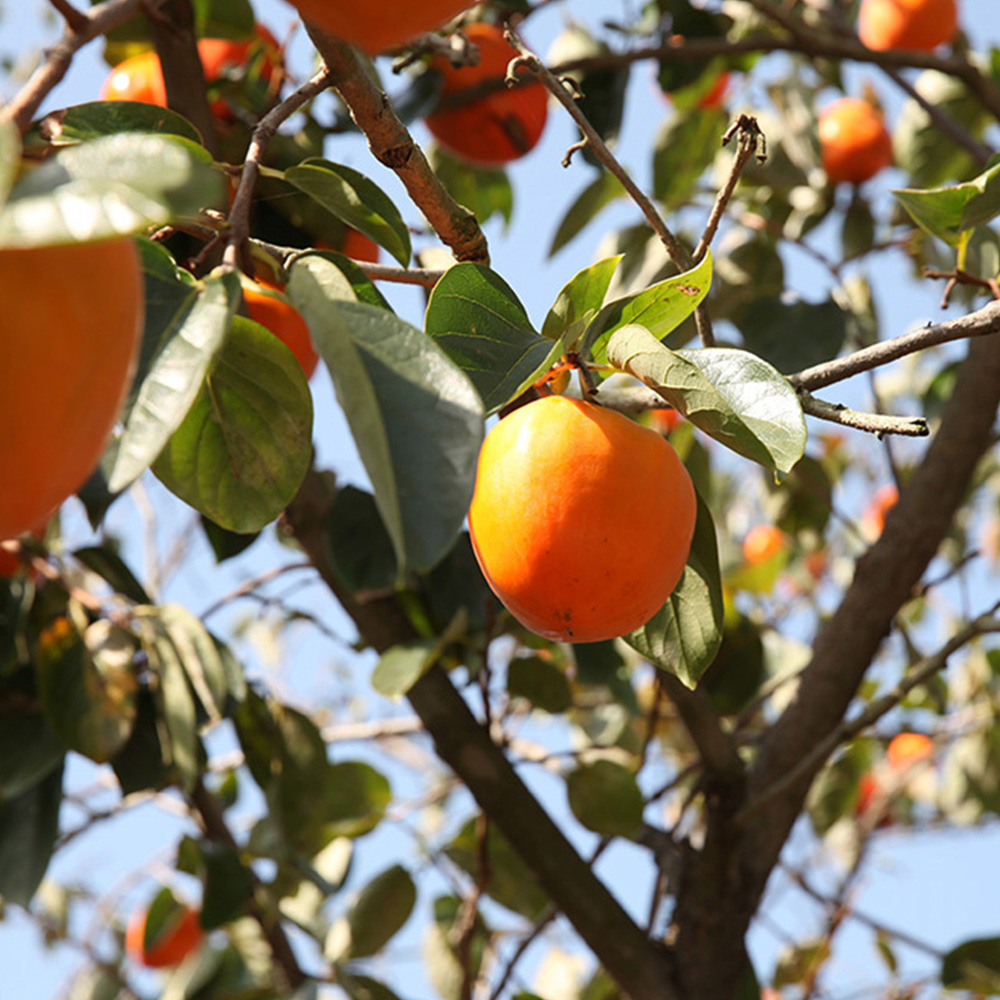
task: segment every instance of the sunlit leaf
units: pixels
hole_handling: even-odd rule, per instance
[[[582,270],[561,289],[543,324],[542,335],[556,341],[565,335],[568,343],[578,338],[602,306],[608,288],[621,259],[620,255],[602,260]]]

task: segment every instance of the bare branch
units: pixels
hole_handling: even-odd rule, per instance
[[[896,417],[885,414],[858,412],[842,404],[834,404],[816,398],[804,390],[799,390],[798,395],[804,413],[814,417],[881,436],[888,434],[916,437],[922,437],[930,434],[926,418],[920,417]]]
[[[79,33],[86,30],[87,24],[87,16],[75,7],[67,0],[49,0],[50,3],[65,20],[70,30],[76,33]]]

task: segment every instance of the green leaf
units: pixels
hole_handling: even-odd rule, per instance
[[[669,119],[660,132],[653,151],[653,195],[668,209],[675,209],[689,200],[700,177],[713,161],[719,149],[727,124],[727,116],[723,110],[694,110],[684,113],[679,112]]]
[[[428,978],[442,1000],[462,1000],[463,986],[470,976],[478,980],[485,957],[492,944],[492,934],[478,909],[472,916],[468,954],[459,959],[456,946],[459,935],[458,921],[467,919],[466,901],[455,896],[440,896],[433,901],[433,917],[425,931],[422,950]],[[372,1000],[382,1000],[377,996]]]
[[[340,962],[370,956],[380,952],[397,932],[402,929],[412,912],[416,899],[416,887],[408,871],[399,865],[395,865],[372,879],[359,894],[345,915],[332,926],[324,944],[324,957],[333,962]]]
[[[425,320],[425,331],[469,377],[482,399],[488,414],[495,412],[530,386],[561,356],[562,347],[536,334],[520,301],[500,276],[484,265],[466,263],[452,266],[438,282],[431,294]]]
[[[285,171],[284,176],[289,183],[308,195],[342,221],[366,235],[382,246],[404,267],[408,266],[411,255],[411,244],[408,228],[391,199],[373,182],[356,170],[321,158],[311,158]]]
[[[291,351],[273,334],[250,320],[235,316],[215,367],[203,383],[194,404],[152,468],[156,475],[172,492],[224,528],[241,533],[256,532],[275,518],[296,494],[311,460],[312,399],[303,371]]]
[[[448,647],[461,639],[468,631],[468,614],[463,606],[456,610],[454,617],[438,638],[410,642],[393,646],[383,653],[372,675],[372,685],[377,692],[388,697],[398,697],[406,693],[441,657]]]
[[[847,335],[849,316],[832,298],[818,304],[801,301],[789,303],[776,298],[757,298],[735,321],[742,334],[745,347],[783,373],[792,373],[832,359],[839,353]]]
[[[201,526],[211,547],[217,563],[221,563],[240,554],[252,545],[260,536],[260,532],[246,533],[238,533],[227,530],[206,517],[201,516]]]
[[[770,365],[746,351],[722,348],[670,351],[640,326],[630,326],[617,330],[608,344],[608,357],[611,363],[635,376],[655,390],[700,429],[738,453],[780,473],[787,473],[803,455],[807,436],[805,421],[795,390]]]
[[[546,317],[541,334],[553,341],[565,337],[567,344],[575,341],[601,308],[610,283],[621,260],[621,255],[604,259],[582,270],[563,287]]]
[[[112,549],[107,546],[91,546],[75,550],[72,555],[90,570],[100,576],[118,593],[137,603],[144,604],[152,603],[150,597],[121,557]]]
[[[36,673],[42,706],[54,731],[66,746],[99,763],[109,762],[127,742],[136,718],[136,696],[138,684],[133,663],[137,645],[131,634],[101,618],[81,633],[68,617],[59,617],[41,632],[37,646]]]
[[[58,818],[62,795],[63,766],[59,764],[39,782],[19,795],[0,804],[0,898],[24,907],[28,906],[44,875],[53,852],[58,831]]]
[[[942,960],[941,977],[942,985],[948,988],[966,990],[979,994],[1000,995],[1000,938],[985,938],[965,942],[947,953]]]
[[[709,508],[698,496],[698,511],[691,551],[680,582],[659,612],[642,627],[624,638],[627,643],[657,666],[677,675],[686,685],[693,688],[701,675],[714,659],[721,643],[724,613],[715,529]]]
[[[122,492],[155,461],[192,408],[206,376],[218,356],[240,300],[239,281],[234,274],[213,275],[195,287],[176,275],[179,270],[161,247],[142,242],[147,301],[147,324],[140,367],[122,416],[123,430],[113,438],[101,460],[101,473],[112,496]]]
[[[738,614],[735,621],[726,625],[717,654],[709,667],[701,678],[700,685],[706,692],[716,711],[721,714],[736,714],[746,707],[757,694],[767,675],[767,671],[759,626],[744,615]]]
[[[129,740],[111,762],[123,796],[139,791],[163,789],[177,777],[170,755],[169,736],[164,728],[162,742],[159,705],[148,687],[141,687],[136,700],[137,716]]]
[[[21,151],[20,135],[17,128],[12,121],[5,119],[0,122],[0,210],[1,212],[15,181],[20,165]]]
[[[486,860],[488,875],[480,871],[481,852],[477,834],[478,820],[474,817],[464,824],[459,833],[445,851],[447,856],[474,879],[485,883],[485,890],[495,901],[530,920],[536,920],[549,904],[549,898],[525,864],[496,826],[489,825],[486,842]]]
[[[975,178],[963,184],[927,190],[897,189],[893,192],[916,223],[927,232],[956,247],[963,241],[968,231],[988,223],[1000,214],[1000,158],[994,157],[989,167]]]
[[[376,769],[362,762],[343,762],[330,766],[324,801],[328,808],[324,813],[324,831],[327,839],[337,836],[358,837],[374,829],[382,819],[392,797],[388,780]]]
[[[644,800],[633,772],[620,764],[607,760],[599,760],[593,763],[581,765],[567,775],[566,780],[570,807],[577,819],[589,829],[604,836],[630,837],[635,834],[643,820]]]
[[[506,172],[499,168],[489,168],[470,165],[450,155],[436,143],[428,152],[428,158],[433,169],[441,182],[457,203],[471,211],[481,226],[495,214],[500,214],[506,226],[510,224],[513,208],[513,190]]]
[[[54,147],[75,145],[105,136],[127,133],[139,133],[172,135],[200,145],[203,141],[202,136],[188,120],[170,109],[146,103],[131,101],[97,101],[73,106],[53,112],[39,122],[37,128],[40,139]]]
[[[396,552],[399,572],[429,569],[448,552],[460,530],[472,496],[476,459],[483,435],[483,407],[471,383],[431,338],[384,310],[343,299],[343,276],[328,262],[311,255],[293,264],[289,289],[293,301],[306,318],[317,347],[332,374],[337,394],[373,487],[377,505]]]
[[[137,633],[147,657],[149,667],[154,677],[152,684],[158,720],[162,720],[162,728],[157,728],[164,760],[174,771],[183,788],[189,792],[193,789],[199,776],[200,743],[198,738],[196,705],[181,658],[161,620],[157,608],[153,606],[142,606],[134,609]]]
[[[159,626],[172,643],[190,684],[196,694],[203,712],[213,721],[218,721],[224,713],[228,687],[227,673],[219,647],[198,618],[180,605],[169,603],[158,607],[154,613]]]
[[[221,175],[212,167],[210,155],[198,145],[175,137],[124,133],[65,148],[26,176],[14,188],[0,218],[0,247],[19,248],[104,239],[130,234],[186,216],[196,215],[201,208],[220,201],[225,191]]]
[[[566,212],[556,231],[548,252],[549,257],[554,255],[577,236],[605,207],[625,194],[620,181],[610,173],[602,170],[598,177],[584,189]]]
[[[510,696],[524,698],[534,707],[553,714],[566,711],[573,702],[569,681],[564,670],[552,662],[537,656],[516,657],[509,662],[507,676],[507,689]]]
[[[28,709],[18,703],[20,699],[4,699],[0,703],[3,707],[0,711],[0,803],[17,798],[34,786],[61,764],[66,750],[51,729],[41,711]]]
[[[204,887],[199,921],[204,930],[210,930],[230,922],[242,915],[253,892],[253,882],[251,874],[241,861],[238,849],[234,845],[210,841],[203,841],[199,844],[203,871]]]
[[[352,973],[339,969],[337,973],[337,984],[344,992],[349,1000],[399,1000],[398,996],[383,983],[368,976]]]
[[[615,331],[630,324],[639,324],[660,341],[690,316],[707,296],[712,280],[713,259],[710,250],[700,262],[688,271],[660,282],[637,294],[615,300],[603,307],[589,326],[584,337],[582,350],[590,350],[595,360],[599,362],[604,359],[608,340]]]
[[[338,488],[327,517],[326,549],[334,571],[343,583],[353,591],[383,591],[391,589],[398,578],[398,565],[392,540],[378,511],[374,495],[349,485]]]

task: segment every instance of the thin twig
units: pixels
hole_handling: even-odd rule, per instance
[[[242,174],[229,214],[230,226],[227,244],[223,257],[225,263],[234,268],[238,266],[241,250],[249,234],[249,220],[255,186],[263,153],[280,126],[300,108],[321,93],[331,85],[330,75],[325,65],[308,81],[297,89],[263,117],[255,128],[244,162]]]
[[[804,390],[798,390],[798,397],[804,413],[808,415],[844,426],[874,434],[880,437],[890,434],[917,437],[927,436],[930,431],[925,417],[898,417],[876,413],[870,413],[855,411],[842,404],[834,404],[816,398]]]
[[[909,692],[922,684],[946,666],[949,659],[954,653],[982,634],[1000,631],[1000,620],[995,617],[1000,601],[985,614],[975,619],[958,632],[935,653],[914,666],[888,693],[872,702],[856,719],[843,722],[801,758],[797,766],[787,772],[742,809],[735,819],[737,825],[746,826],[765,805],[813,771],[839,746],[854,738],[898,705]]]
[[[235,600],[250,595],[263,585],[283,575],[300,570],[316,571],[312,563],[305,561],[273,567],[269,570],[245,581],[229,593],[221,597],[200,614],[200,619],[204,621]]]
[[[948,342],[1000,333],[1000,303],[992,302],[973,313],[939,324],[931,325],[893,339],[883,341],[844,357],[808,368],[787,377],[794,388],[812,390],[835,383],[914,353]]]

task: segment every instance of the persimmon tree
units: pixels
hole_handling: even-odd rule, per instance
[[[1000,111],[1000,68],[972,25],[932,52],[866,48],[858,39],[856,4],[828,0],[664,0],[608,6],[601,32],[570,25],[547,56],[526,45],[545,2],[495,0],[375,61],[306,21],[319,69],[305,82],[282,76],[271,50],[210,80],[199,64],[199,38],[253,39],[256,14],[247,0],[104,0],[86,9],[51,0],[66,30],[0,114],[0,253],[134,237],[143,266],[145,326],[138,365],[119,425],[78,497],[96,534],[88,537],[65,513],[2,545],[0,622],[0,915],[25,911],[48,941],[81,947],[87,965],[69,989],[74,1000],[121,996],[414,998],[429,984],[444,998],[551,996],[522,970],[583,955],[582,973],[559,997],[692,1000],[840,994],[831,962],[842,927],[858,921],[885,958],[884,996],[915,996],[921,988],[1000,993],[1000,936],[923,949],[937,964],[933,986],[897,977],[896,946],[913,938],[856,910],[852,892],[883,831],[984,824],[1000,810],[997,562],[1000,557],[996,415],[1000,394],[1000,164],[992,157]],[[613,641],[564,645],[532,635],[489,591],[464,528],[486,422],[553,390],[579,393],[668,433],[699,494],[694,539],[678,588],[643,628]],[[591,265],[565,281],[539,324],[491,259],[481,223],[519,211],[506,167],[473,165],[421,136],[420,116],[473,110],[508,87],[549,89],[549,119],[568,114],[580,138],[565,154],[563,184],[577,192],[533,223],[556,255],[614,207],[633,213],[626,228],[604,232]],[[129,947],[165,973],[142,973],[124,951],[132,898],[46,875],[71,841],[111,839],[116,818],[148,803],[182,816],[170,862],[137,874],[145,912]],[[375,664],[361,720],[336,700],[307,699],[260,670],[236,616],[222,629],[217,611],[251,601],[280,633],[306,627]],[[860,64],[889,107],[896,172],[851,188],[826,177],[817,120]],[[367,489],[340,483],[313,458],[331,431],[314,418],[312,387],[292,351],[253,318],[241,291],[255,279],[305,320],[367,474]],[[159,567],[130,565],[114,515],[157,480],[154,516],[175,522],[181,572],[196,537],[210,544],[220,571],[197,571],[200,608],[161,598]],[[85,46],[102,46],[109,65],[155,50],[168,106],[90,100],[42,113],[44,101]],[[815,900],[818,916],[769,968],[754,968],[745,940],[774,879]],[[442,93],[441,60],[476,62],[460,28],[474,19],[505,27],[517,52],[506,77]],[[666,121],[649,145],[651,183],[638,184],[613,152],[626,106],[651,100],[636,78],[654,66]],[[909,288],[933,282],[951,311],[926,326],[887,280],[886,260],[912,267]],[[365,881],[351,871],[390,823],[415,814],[408,844]],[[60,459],[57,443],[0,471],[0,491],[14,496]],[[794,827],[833,863],[835,888],[817,884],[787,847]],[[347,615],[342,629],[323,620],[331,603],[300,606],[280,586],[296,573],[307,577]],[[515,102],[503,102],[501,164],[529,151]],[[331,136],[352,128],[365,136],[372,166],[338,164]],[[401,282],[426,289],[426,311],[398,316],[383,292]],[[395,944],[408,921],[424,938],[420,987]],[[351,231],[379,244],[392,265],[345,256]],[[600,859],[627,844],[630,880],[611,881]],[[384,167],[399,178],[407,196],[391,199],[376,178]],[[874,303],[892,296],[900,325],[879,322]],[[77,761],[92,761],[99,782],[73,784]],[[795,259],[823,277],[798,287]],[[163,942],[184,915],[189,943]],[[235,591],[225,581],[233,564],[246,571]],[[51,330],[34,331],[43,358]]]

